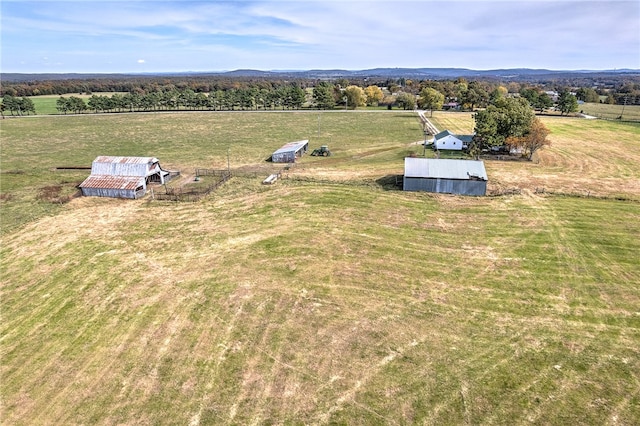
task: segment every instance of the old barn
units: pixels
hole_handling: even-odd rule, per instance
[[[405,168],[402,188],[406,191],[420,191],[466,195],[485,195],[488,180],[483,161],[467,160],[443,159],[409,158],[405,158]]]
[[[297,158],[301,157],[303,154],[307,152],[308,148],[309,140],[300,140],[302,141],[291,142],[286,144],[279,149],[274,152],[273,153],[271,158],[273,163],[291,163],[295,162]]]
[[[145,195],[148,183],[152,182],[165,183],[170,173],[162,169],[158,159],[151,157],[133,157],[99,156],[93,161],[90,175],[79,186],[84,196],[92,196],[136,199]]]

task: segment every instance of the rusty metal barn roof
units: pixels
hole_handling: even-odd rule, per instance
[[[110,189],[129,190],[135,190],[139,187],[144,185],[145,179],[138,176],[124,176],[102,175],[90,175],[78,186],[82,188]]]

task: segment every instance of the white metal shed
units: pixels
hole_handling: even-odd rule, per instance
[[[485,195],[488,177],[483,162],[474,160],[436,159],[415,158],[405,158],[405,169],[402,188],[406,191],[421,191],[467,195]]]
[[[309,140],[300,140],[302,141],[291,142],[286,144],[272,154],[272,162],[277,163],[291,163],[295,162],[296,158],[300,157],[307,152]]]

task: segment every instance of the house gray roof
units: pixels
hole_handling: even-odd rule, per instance
[[[466,135],[461,135],[455,134],[449,131],[449,130],[445,130],[441,132],[434,136],[434,140],[436,141],[445,137],[449,136],[453,136],[463,142],[470,143],[474,135],[473,134],[469,135],[465,134]]]
[[[434,139],[437,140],[447,136],[454,135],[448,130],[444,130],[434,136]]]
[[[488,180],[483,161],[470,160],[438,159],[414,158],[409,157],[405,159],[405,177],[430,178],[438,178],[464,180],[477,179],[484,180]]]

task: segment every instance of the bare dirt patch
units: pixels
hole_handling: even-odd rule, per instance
[[[60,185],[50,185],[44,187],[40,189],[38,194],[37,199],[45,201],[52,203],[64,204],[69,202],[73,199],[79,197],[81,194],[80,190],[76,187],[72,187]]]

